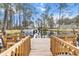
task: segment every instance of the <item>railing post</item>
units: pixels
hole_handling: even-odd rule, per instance
[[[28,55],[28,43],[24,44],[26,45],[26,55]],[[27,40],[26,41],[27,43]]]
[[[53,36],[51,39],[52,42],[51,43],[52,54],[55,55],[55,38]]]
[[[29,44],[28,42],[29,46],[29,52],[30,54],[31,46],[31,37],[29,37]]]
[[[25,55],[25,48],[24,50],[25,46],[23,41],[22,48],[22,52],[24,57]]]
[[[58,53],[58,43],[56,39],[55,40],[55,44],[56,48],[55,46],[56,50],[56,56]]]
[[[23,57],[23,53],[24,47],[23,49],[23,44],[21,44],[22,54]]]
[[[58,54],[60,54],[60,42],[58,40]]]
[[[18,47],[19,55],[20,57],[21,55],[20,46]]]
[[[11,54],[11,56],[15,56],[15,52],[12,51]]]
[[[56,55],[56,38],[54,38],[54,55]]]

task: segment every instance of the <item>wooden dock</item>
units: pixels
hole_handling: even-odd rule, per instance
[[[52,56],[52,54],[50,50],[50,39],[48,38],[34,38],[32,39],[31,40],[31,51],[29,56]]]

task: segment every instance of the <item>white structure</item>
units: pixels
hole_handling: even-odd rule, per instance
[[[71,25],[60,25],[60,29],[70,29],[77,28],[77,26],[73,24],[69,24]]]

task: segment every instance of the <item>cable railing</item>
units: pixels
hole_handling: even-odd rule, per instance
[[[79,54],[79,49],[75,46],[68,42],[63,40],[64,39],[59,38],[55,36],[51,36],[50,43],[50,49],[52,53],[54,56],[61,55],[73,55],[78,56]]]
[[[30,42],[31,37],[30,36],[26,36],[28,37],[23,38],[18,42],[11,47],[4,51],[4,52],[0,54],[0,56],[28,56],[30,52],[31,48],[31,42],[30,44],[31,40]]]

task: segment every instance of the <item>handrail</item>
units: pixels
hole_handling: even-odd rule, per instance
[[[30,49],[30,36],[28,36],[22,39],[22,40],[15,44],[11,47],[2,53],[1,52],[0,56],[22,56],[29,55]]]
[[[67,42],[72,44],[72,45],[76,46],[77,36],[76,34],[71,34],[73,35],[67,35],[57,36]]]
[[[11,35],[5,35],[2,37],[4,42],[4,45],[6,49],[13,45],[22,39],[22,38],[24,38],[25,36],[22,36],[21,34],[17,34],[17,33],[16,34],[11,34]],[[9,44],[9,47],[8,46],[7,44],[8,44],[8,42],[12,44]],[[12,43],[11,43],[12,42]]]
[[[50,46],[52,54],[55,55],[64,55],[62,54],[67,55],[75,55],[75,56],[79,55],[79,49],[75,46],[59,38],[55,36],[52,36],[50,41],[50,45],[52,46]]]
[[[20,37],[19,35],[6,35],[2,37],[3,39],[5,48],[8,49],[10,46],[7,45],[8,43],[12,43],[11,46],[15,44],[15,43],[19,41],[20,40],[19,36]]]

